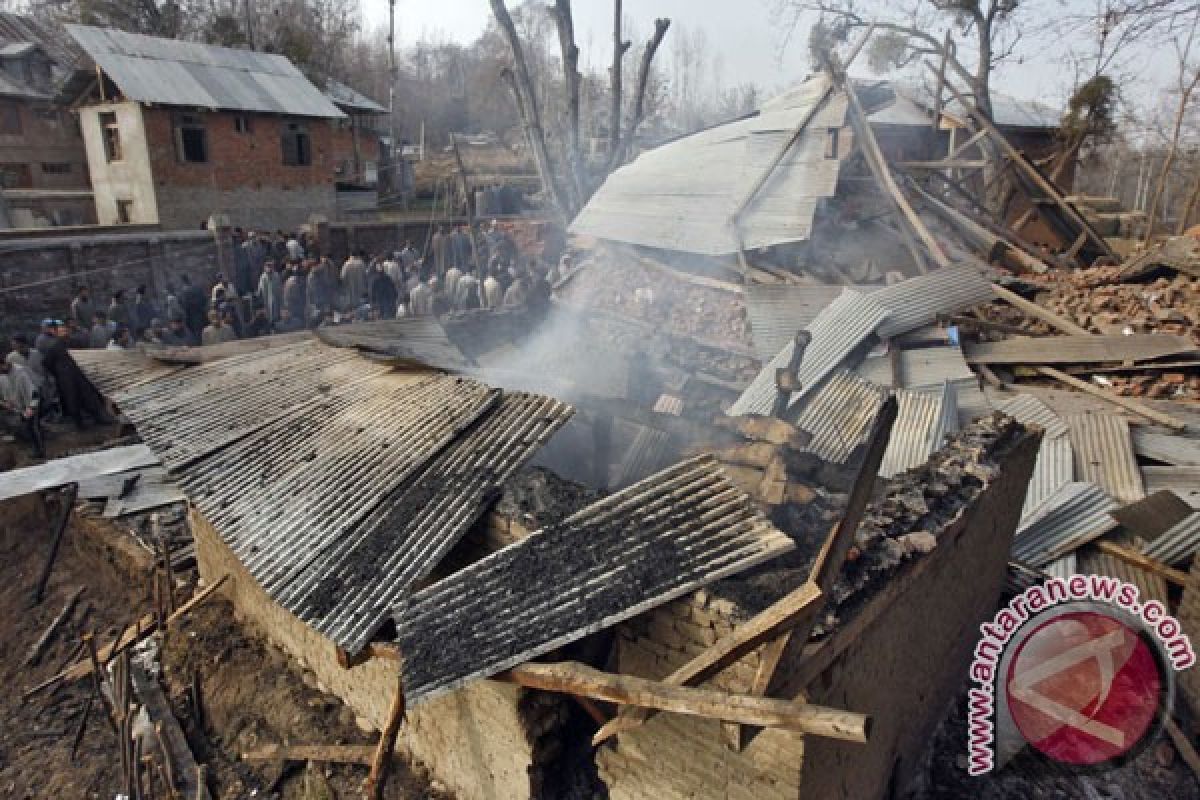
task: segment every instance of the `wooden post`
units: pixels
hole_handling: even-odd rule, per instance
[[[843,516],[823,545],[807,582],[725,636],[664,679],[665,684],[694,686],[712,677],[761,645],[792,629],[798,641],[806,641],[813,622],[828,598],[828,589],[840,571],[869,499],[897,414],[897,400],[892,396],[884,404],[874,422],[863,461],[850,494]],[[624,708],[593,737],[593,744],[598,744],[618,733],[638,727],[653,715],[649,710]]]
[[[1049,310],[999,285],[993,283],[992,288],[994,294],[1032,317],[1038,319],[1067,334],[1090,336],[1094,333],[1078,325],[1055,314]]]
[[[1165,413],[1159,411],[1137,401],[1112,393],[1092,384],[1051,367],[1041,366],[1036,368],[1040,374],[1053,378],[1082,391],[1098,397],[1148,419],[1178,431],[1186,430],[1186,423]]]
[[[834,54],[828,51],[824,56],[827,68],[837,84],[844,90],[848,98],[852,121],[862,151],[869,167],[884,191],[889,194],[900,214],[920,240],[939,267],[947,267],[950,263],[945,253],[912,208],[896,184],[865,112],[854,88]],[[916,254],[918,268],[925,272],[923,259]]]
[[[379,740],[364,787],[364,797],[368,800],[382,800],[389,767],[398,734],[403,722],[405,711],[405,697],[402,679],[398,677],[396,688],[388,718]]]
[[[61,544],[62,539],[67,528],[73,509],[78,490],[78,484],[70,483],[60,495],[63,505],[60,515],[52,536],[51,547],[35,587],[31,600],[31,605],[38,605],[41,601]]]

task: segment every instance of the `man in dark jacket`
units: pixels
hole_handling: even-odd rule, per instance
[[[178,299],[184,311],[184,320],[189,331],[198,332],[207,324],[208,298],[207,293],[199,287],[192,284],[190,277],[185,274],[181,278],[183,285]]]
[[[394,319],[396,315],[396,309],[398,297],[397,288],[390,277],[375,262],[368,277],[369,295],[370,306],[377,311],[381,319]]]
[[[65,339],[67,332],[64,326],[49,347],[44,359],[45,368],[55,379],[58,389],[64,416],[73,418],[78,428],[84,428],[84,414],[88,415],[98,423],[108,424],[114,421],[106,411],[100,395],[84,375],[68,351]]]

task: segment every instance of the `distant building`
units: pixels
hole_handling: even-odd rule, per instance
[[[61,31],[16,14],[2,13],[0,17],[0,185],[4,202],[0,204],[0,228],[26,228],[84,224],[96,221],[89,183],[84,144],[77,121],[71,111],[55,102],[55,84],[67,73],[75,56]]]
[[[226,214],[234,225],[255,228],[294,228],[316,213],[334,217],[341,130],[348,117],[285,57],[72,24],[65,27],[86,56],[66,89],[76,99],[95,199],[96,216],[101,224],[156,223],[167,229],[198,228],[214,211]]]
[[[333,80],[327,80],[325,96],[347,116],[336,124],[334,140],[334,175],[339,188],[375,188],[378,182],[379,163],[381,156],[381,146],[388,109],[350,87]]]

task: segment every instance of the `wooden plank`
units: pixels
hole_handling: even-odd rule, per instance
[[[876,139],[872,128],[851,81],[847,77],[835,55],[830,51],[826,56],[827,64],[836,84],[846,92],[856,135],[868,164],[880,185],[890,196],[901,215],[916,234],[939,267],[947,267],[951,264],[944,251],[912,208],[896,184]],[[924,271],[924,261],[918,257],[918,266]]]
[[[806,640],[817,615],[824,606],[834,579],[839,574],[872,492],[897,414],[898,405],[895,397],[889,397],[876,416],[861,465],[842,517],[824,543],[807,582],[725,636],[664,679],[669,685],[692,686],[704,682],[769,640],[794,629],[798,641]],[[638,727],[652,715],[647,709],[626,709],[598,731],[592,742],[597,744],[620,732]]]
[[[759,665],[747,695],[762,697],[768,694],[771,683],[789,643],[793,636],[794,631],[788,631],[763,645],[759,652]],[[727,746],[736,751],[741,752],[747,733],[739,723],[723,723],[722,730]]]
[[[187,797],[195,797],[203,788],[196,782],[197,766],[185,736],[158,682],[136,664],[132,664],[130,674],[134,690],[152,723],[161,732],[160,741],[164,750],[162,755],[169,763],[168,775],[173,776],[175,784],[172,788],[180,791]]]
[[[964,346],[964,356],[969,364],[1073,364],[1136,361],[1142,361],[1184,354],[1195,353],[1198,349],[1188,337],[1162,334],[1104,335],[1089,334],[1049,337],[1025,337],[992,342],[969,343]]]
[[[1200,440],[1169,434],[1158,433],[1136,428],[1133,433],[1135,452],[1140,456],[1175,466],[1200,466]]]
[[[683,714],[786,729],[810,735],[858,743],[869,741],[871,722],[867,715],[773,698],[764,698],[682,686],[632,676],[607,673],[577,662],[564,662],[552,664],[527,663],[500,674],[497,679],[540,690],[574,694],[615,703]]]
[[[1119,406],[1140,416],[1178,431],[1186,430],[1186,424],[1178,419],[1135,400],[1121,396],[1053,368],[1039,365],[1035,370],[1041,374],[1055,379],[1070,386]]]
[[[1110,512],[1127,532],[1149,543],[1172,527],[1189,517],[1193,512],[1191,506],[1173,492],[1168,490],[1159,490],[1142,499]]]
[[[1049,310],[997,284],[993,284],[992,288],[997,297],[1004,300],[1030,316],[1040,320],[1065,333],[1082,336],[1092,336],[1091,332],[1078,325],[1055,314]]]
[[[1187,579],[1187,573],[1148,557],[1132,549],[1111,541],[1102,539],[1093,542],[1099,551],[1113,556],[1129,564],[1161,577],[1169,582],[1179,586],[1185,586]]]
[[[366,766],[371,764],[376,747],[370,745],[267,745],[241,754],[241,760],[254,762],[261,761],[311,761],[325,763],[354,764]]]
[[[405,693],[401,681],[397,678],[397,684],[387,720],[370,762],[370,771],[364,783],[363,795],[370,800],[382,800],[388,774],[388,770],[394,751],[396,740],[403,722],[406,709]]]
[[[23,664],[26,667],[36,665],[55,633],[73,609],[78,599],[84,590],[85,586],[77,586],[69,595],[62,609],[53,619],[36,642],[30,649]]]
[[[896,166],[903,169],[937,170],[950,169],[981,169],[986,167],[992,162],[985,160],[947,158],[943,160],[927,161],[905,161],[897,162]]]
[[[158,464],[160,458],[144,443],[103,450],[55,460],[32,466],[4,472],[4,480],[0,482],[0,500],[7,499],[60,486],[101,475],[117,473]]]

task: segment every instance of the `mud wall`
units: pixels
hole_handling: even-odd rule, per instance
[[[871,800],[905,787],[920,769],[919,757],[956,691],[965,681],[976,628],[993,611],[1003,583],[1009,548],[1036,453],[1036,438],[1027,438],[1006,455],[998,478],[939,535],[937,547],[896,576],[817,648],[793,642],[780,664],[771,696],[799,699],[805,694],[812,702],[868,714],[874,719],[871,741],[864,746],[768,729],[748,739],[740,751],[726,745],[719,722],[662,713],[640,728],[619,735],[617,750],[601,749],[597,759],[613,800],[653,797],[837,800]],[[700,592],[619,626],[617,642],[618,671],[660,679],[728,630],[737,613],[728,603]],[[758,662],[753,653],[714,679],[710,685],[745,692]]]
[[[525,800],[540,794],[540,770],[537,763],[545,760],[541,752],[553,741],[552,731],[562,722],[561,703],[530,702],[530,693],[515,686],[487,681],[480,681],[408,711],[396,747],[426,768],[462,800]],[[208,584],[228,573],[229,577],[221,590],[230,600],[237,613],[314,674],[320,689],[341,698],[358,716],[359,726],[376,731],[385,724],[398,680],[397,664],[378,658],[348,670],[338,664],[335,645],[277,604],[263,591],[204,518],[193,509],[190,517],[201,578]],[[506,525],[495,531],[495,542],[505,542],[512,535]]]

